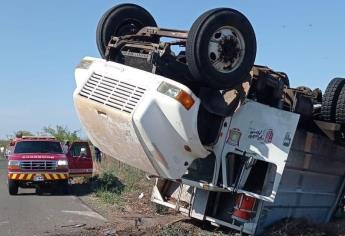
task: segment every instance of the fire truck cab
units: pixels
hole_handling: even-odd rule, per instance
[[[90,148],[88,143],[79,141],[72,144],[69,148],[68,152],[64,153],[61,143],[53,137],[22,136],[23,137],[12,140],[9,149],[11,151],[8,156],[8,190],[10,195],[17,195],[19,187],[24,188],[30,188],[34,187],[39,194],[43,186],[50,185],[56,185],[64,194],[68,192],[68,181],[71,177],[84,176],[92,176],[93,163]]]

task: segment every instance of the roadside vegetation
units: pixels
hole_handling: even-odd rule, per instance
[[[70,130],[67,126],[57,125],[55,127],[51,126],[47,126],[43,127],[41,131],[37,132],[36,134],[30,131],[26,130],[20,130],[16,131],[11,134],[7,135],[7,141],[14,138],[19,138],[23,136],[52,136],[56,138],[58,140],[62,142],[67,141],[73,142],[81,139],[79,133],[81,132],[78,130]]]
[[[47,135],[55,137],[58,140],[62,142],[64,141],[68,141],[73,142],[79,140],[80,140],[79,132],[81,131],[77,130],[71,130],[67,127],[66,126],[56,125],[55,127],[47,126],[48,127],[43,127],[42,131],[40,133],[44,135]]]
[[[8,145],[9,141],[10,140],[0,140],[0,147],[6,147]]]
[[[99,199],[103,202],[109,204],[116,205],[121,208],[126,201],[128,201],[129,197],[132,196],[138,198],[142,194],[147,194],[147,190],[151,187],[153,182],[146,178],[145,173],[135,168],[131,167],[116,160],[110,157],[104,157],[101,164],[96,163],[97,174],[92,183],[94,194]]]

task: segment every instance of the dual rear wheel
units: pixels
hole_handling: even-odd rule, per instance
[[[322,117],[325,121],[331,122],[335,122],[341,124],[345,124],[345,79],[343,78],[333,78],[335,79],[331,80],[327,87],[322,99],[321,113]]]

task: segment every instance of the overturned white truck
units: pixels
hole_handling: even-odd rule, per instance
[[[158,28],[152,17],[145,9],[133,4],[122,4],[111,9],[102,17],[97,30],[97,42],[103,59],[85,57],[75,70],[77,88],[74,93],[74,104],[83,127],[91,141],[105,153],[119,160],[146,172],[157,180],[153,190],[152,201],[177,210],[194,218],[209,221],[214,224],[227,226],[248,234],[261,234],[266,226],[286,217],[306,217],[323,223],[329,220],[336,207],[343,190],[344,161],[340,158],[344,153],[344,148],[334,143],[342,141],[342,124],[335,123],[343,115],[332,108],[343,102],[338,99],[345,83],[343,79],[336,79],[331,82],[322,100],[322,92],[304,87],[291,89],[285,73],[273,71],[266,67],[254,66],[256,45],[254,32],[248,20],[240,12],[225,8],[208,11],[197,19],[189,32]],[[178,53],[170,49],[174,44],[186,48]],[[178,40],[162,42],[161,37],[169,37]],[[333,157],[328,157],[327,151],[333,149]]]

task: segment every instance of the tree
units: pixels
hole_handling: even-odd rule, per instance
[[[80,138],[78,134],[79,132],[79,130],[70,131],[65,125],[65,127],[58,125],[54,128],[50,126],[46,127],[43,128],[43,134],[53,136],[58,140],[62,142],[65,141],[75,142],[74,141],[80,140]]]
[[[0,147],[5,147],[9,144],[9,140],[0,140]]]

